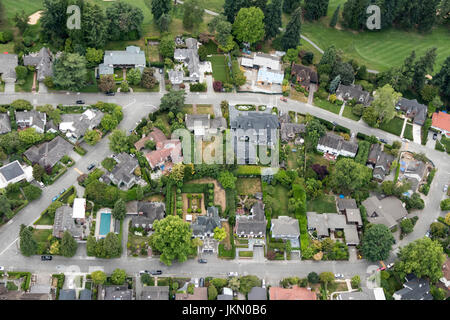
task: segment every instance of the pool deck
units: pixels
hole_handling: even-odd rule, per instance
[[[97,240],[106,237],[106,235],[100,235],[100,229],[101,219],[101,215],[104,213],[108,213],[112,215],[112,210],[108,208],[102,208],[97,212],[96,219],[95,233],[95,237]],[[114,219],[111,215],[110,228],[110,232],[114,232]]]

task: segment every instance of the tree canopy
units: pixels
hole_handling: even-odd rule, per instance
[[[367,228],[364,234],[362,241],[362,250],[364,257],[370,261],[375,261],[387,259],[391,250],[395,240],[390,230],[385,226],[381,224],[374,224]]]
[[[252,7],[248,8],[244,8],[240,9],[233,24],[233,33],[239,41],[243,42],[247,42],[252,44],[260,40],[264,37],[264,15],[261,9],[256,7]]]

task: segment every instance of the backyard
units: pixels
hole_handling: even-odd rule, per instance
[[[324,194],[317,198],[312,200],[308,199],[307,204],[307,211],[309,212],[326,213],[337,213],[336,205],[334,196],[332,195],[326,195]]]
[[[211,61],[213,72],[213,76],[214,80],[220,81],[223,83],[229,83],[231,82],[229,69],[227,65],[225,56],[223,55],[212,55],[214,56],[208,58],[209,61]]]
[[[236,190],[238,195],[248,195],[252,196],[256,193],[262,191],[261,184],[261,179],[259,178],[241,178],[236,181]]]

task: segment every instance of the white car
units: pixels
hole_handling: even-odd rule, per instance
[[[200,279],[196,278],[194,280],[195,287],[198,288],[199,286],[199,280]]]
[[[344,275],[342,274],[336,273],[335,276],[336,279],[343,279],[344,277]]]
[[[2,266],[0,266],[0,272],[4,271],[6,269]]]
[[[229,272],[228,275],[228,277],[237,277],[238,275],[238,273],[236,272]]]
[[[265,288],[265,279],[262,279],[262,288]]]
[[[444,185],[444,187],[443,192],[447,192],[448,188],[448,185]]]
[[[391,263],[387,265],[387,269],[391,269],[394,265],[394,263]]]

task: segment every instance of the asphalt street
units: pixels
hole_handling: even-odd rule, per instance
[[[38,256],[27,258],[19,253],[17,237],[21,224],[31,225],[49,205],[53,197],[63,189],[75,184],[80,171],[87,172],[87,166],[92,163],[99,163],[111,153],[108,146],[108,140],[105,136],[95,147],[83,146],[88,152],[85,156],[81,157],[75,153],[71,155],[77,163],[52,185],[45,188],[42,197],[29,205],[5,225],[0,228],[0,265],[5,266],[7,270],[41,271],[62,272],[71,268],[83,272],[90,272],[96,268],[110,272],[116,268],[123,268],[131,274],[140,270],[161,269],[165,274],[196,277],[208,275],[222,276],[231,271],[236,271],[242,274],[252,274],[275,281],[290,275],[305,276],[310,272],[330,271],[350,276],[358,274],[364,281],[367,269],[371,264],[364,260],[338,262],[340,261],[323,261],[319,262],[294,260],[281,262],[277,261],[255,262],[238,260],[228,261],[210,257],[208,264],[200,264],[194,259],[181,264],[176,263],[169,267],[165,266],[153,258],[122,258],[109,260],[86,257],[84,245],[81,245],[76,256],[70,259],[55,256],[51,262],[42,262]],[[6,104],[18,99],[30,100],[34,105],[53,104],[74,105],[76,100],[83,99],[90,105],[100,101],[120,104],[123,108],[124,118],[118,127],[127,131],[134,128],[139,120],[158,109],[162,93],[143,93],[123,94],[119,93],[112,97],[101,94],[51,93],[46,94],[18,93],[16,94],[0,94],[0,104]],[[263,104],[276,106],[283,112],[293,111],[311,114],[329,121],[334,121],[343,126],[350,128],[352,132],[359,132],[385,139],[391,143],[399,137],[368,126],[362,121],[357,122],[308,104],[291,100],[284,102],[280,101],[279,96],[243,93],[190,93],[186,98],[186,103],[213,104],[216,112],[220,109],[220,101],[225,100],[231,102]],[[450,179],[450,166],[449,157],[443,153],[412,142],[403,143],[402,150],[425,153],[438,169],[430,190],[428,197],[424,197],[426,204],[425,209],[418,213],[419,219],[413,232],[397,243],[396,248],[424,236],[432,222],[444,214],[439,207],[440,201],[444,198],[443,187]],[[395,258],[392,254],[390,261]]]

